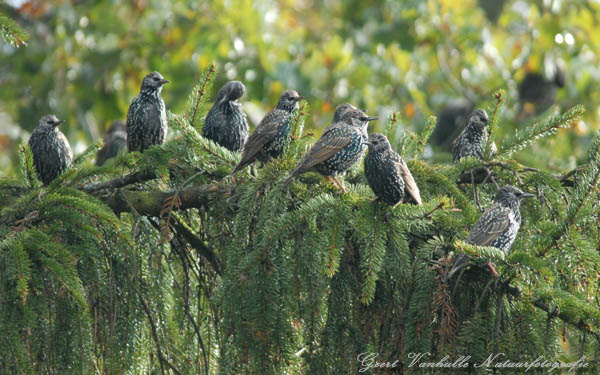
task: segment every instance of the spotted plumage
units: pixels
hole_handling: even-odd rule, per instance
[[[54,115],[45,115],[40,120],[37,126],[34,130],[29,140],[29,145],[33,155],[33,160],[36,171],[42,182],[47,185],[71,166],[73,155],[70,145],[66,137],[57,127],[64,121],[59,119]]]
[[[501,250],[506,254],[510,249],[515,239],[521,225],[520,204],[522,199],[528,197],[533,197],[533,194],[525,193],[513,186],[507,185],[499,190],[492,204],[481,216],[467,237],[466,242],[474,245],[495,247]],[[448,278],[458,270],[462,268],[468,263],[469,257],[462,254],[455,258],[452,268],[448,274]],[[496,277],[498,275],[490,261],[488,265]]]
[[[294,90],[287,90],[281,96],[275,109],[270,112],[264,117],[250,136],[244,145],[240,163],[236,166],[232,173],[233,174],[257,160],[262,162],[266,162],[270,159],[280,156],[289,137],[290,125],[293,111],[298,107],[298,102],[303,98]]]
[[[341,117],[340,121],[329,126],[319,139],[302,159],[295,170],[291,172],[285,182],[287,184],[295,177],[310,170],[314,170],[326,177],[332,176],[334,180],[343,191],[346,191],[337,179],[337,175],[346,171],[362,157],[367,147],[368,139],[367,130],[368,122],[377,119],[376,117],[369,117],[361,110],[354,108],[350,108],[345,111]]]
[[[127,152],[127,139],[126,126],[124,122],[119,119],[112,124],[104,138],[104,146],[98,151],[96,159],[96,165],[101,166],[109,159],[114,157],[121,152]]]
[[[164,102],[161,96],[161,92],[164,84],[168,82],[160,73],[155,71],[147,75],[143,80],[139,94],[132,101],[128,111],[126,124],[127,134],[127,140],[129,152],[138,151],[142,152],[151,146],[156,145],[160,145],[165,142],[168,129],[166,111]]]
[[[241,81],[230,81],[219,90],[218,96],[216,101],[207,114],[202,134],[205,137],[226,148],[231,151],[240,151],[244,145],[248,137],[249,126],[246,119],[246,115],[237,100],[243,96],[245,92],[245,87]]]
[[[368,152],[364,164],[364,169],[366,178],[369,185],[377,197],[382,201],[393,206],[406,201],[411,201],[417,204],[422,204],[419,189],[408,167],[402,157],[393,150],[386,136],[378,133],[374,133],[369,136]]]
[[[488,116],[485,110],[479,109],[472,112],[468,119],[466,126],[453,143],[452,151],[452,155],[454,163],[458,162],[462,158],[470,156],[480,159],[484,157],[485,147],[488,139],[487,126],[489,121]],[[495,153],[495,145],[492,145],[492,153]]]

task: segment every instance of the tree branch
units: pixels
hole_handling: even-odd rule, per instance
[[[176,219],[173,223],[175,228],[177,232],[181,234],[191,246],[197,250],[199,254],[208,260],[216,272],[221,276],[221,269],[220,265],[219,260],[216,254],[212,249],[205,245],[204,241],[203,241],[188,228],[187,226]]]
[[[120,190],[112,193],[111,195],[98,198],[103,201],[117,214],[134,210],[141,215],[160,217],[160,213],[164,201],[177,193],[175,192],[149,191],[140,191]],[[235,185],[225,185],[218,183],[190,187],[178,193],[181,204],[177,209],[182,210],[190,208],[199,208],[208,203],[210,194],[217,193],[228,195],[232,193],[235,189]]]
[[[154,171],[149,169],[144,170],[129,174],[123,177],[111,180],[87,185],[82,187],[81,190],[88,193],[92,193],[100,190],[107,189],[113,189],[118,188],[129,185],[134,183],[146,181],[154,179],[157,177]]]
[[[578,329],[594,336],[598,340],[600,341],[600,334],[591,329],[589,325],[582,319],[578,321],[573,321],[570,317],[563,313],[557,308],[553,309],[542,300],[538,299],[533,301],[533,305],[548,313],[552,317],[557,317],[567,323],[572,325]]]

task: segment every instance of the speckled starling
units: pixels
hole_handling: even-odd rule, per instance
[[[127,152],[127,139],[126,126],[124,122],[119,120],[113,122],[104,138],[104,146],[98,152],[96,158],[96,165],[99,166],[103,165],[107,160],[116,156],[121,152]]]
[[[422,204],[419,189],[408,167],[402,157],[393,150],[386,136],[378,133],[373,133],[369,135],[368,152],[364,164],[365,175],[369,185],[378,199],[390,205],[394,206],[405,201],[412,201],[418,205]]]
[[[32,151],[34,164],[38,175],[42,182],[47,185],[72,165],[73,154],[68,141],[64,134],[57,127],[65,121],[59,119],[54,115],[45,115],[40,120],[29,140],[29,145]]]
[[[479,109],[472,112],[468,119],[466,126],[453,143],[452,151],[452,155],[454,163],[458,162],[462,158],[470,156],[480,159],[484,156],[486,144],[488,139],[487,129],[486,128],[488,124],[488,116],[485,110]]]
[[[215,103],[208,112],[202,132],[203,136],[226,148],[231,151],[240,151],[244,145],[248,137],[249,127],[241,105],[236,101],[245,94],[245,87],[241,81],[230,81],[220,89]]]
[[[288,139],[293,111],[298,107],[298,102],[303,98],[294,90],[287,90],[281,96],[275,109],[270,112],[263,118],[254,131],[249,137],[244,146],[240,163],[235,168],[232,173],[233,174],[257,160],[265,162],[272,158],[276,158],[280,156]]]
[[[506,254],[510,249],[515,239],[520,227],[521,222],[520,207],[521,199],[534,196],[533,194],[525,193],[513,186],[507,185],[499,190],[492,204],[481,216],[467,237],[466,242],[474,245],[495,247],[501,250]],[[448,279],[458,270],[464,267],[468,262],[469,257],[465,254],[461,254],[455,258],[451,271],[448,273]],[[488,266],[496,278],[498,275],[492,263],[488,261]]]
[[[126,126],[127,128],[127,140],[129,152],[138,151],[142,152],[151,146],[163,144],[165,141],[168,129],[166,111],[164,102],[161,96],[161,92],[164,84],[168,82],[160,73],[155,71],[147,75],[142,82],[140,93],[133,99],[128,110]]]
[[[337,178],[337,175],[346,171],[361,158],[367,148],[368,140],[367,127],[369,122],[378,118],[376,117],[369,117],[361,110],[354,108],[350,108],[345,111],[341,117],[340,121],[329,126],[319,139],[302,159],[295,170],[291,172],[285,182],[286,185],[295,177],[310,170],[314,170],[329,179],[331,175],[336,184],[345,192],[345,189]]]

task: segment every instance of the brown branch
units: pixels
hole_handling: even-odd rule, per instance
[[[98,197],[105,203],[117,214],[134,210],[141,215],[160,217],[162,207],[165,200],[175,195],[177,192],[147,191],[138,191],[122,190],[105,197]],[[225,185],[216,183],[190,187],[178,193],[181,203],[177,210],[185,210],[191,208],[199,208],[208,203],[210,195],[214,193],[227,195],[232,193],[235,189],[235,185]]]
[[[179,221],[178,219],[173,222],[175,228],[177,232],[181,234],[192,247],[197,250],[200,255],[207,259],[217,273],[221,276],[221,268],[220,264],[219,259],[213,249],[209,247],[195,234],[184,224]]]
[[[151,180],[157,177],[154,171],[148,169],[129,174],[123,177],[111,180],[87,185],[82,187],[81,190],[88,193],[92,193],[100,190],[107,189],[113,189],[123,187],[132,184],[145,181]]]

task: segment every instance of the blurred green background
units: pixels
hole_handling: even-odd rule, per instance
[[[162,92],[168,109],[177,113],[185,107],[187,95],[211,62],[217,64],[218,78],[210,93],[212,102],[220,85],[233,78],[245,82],[248,92],[242,100],[253,127],[273,107],[284,88],[295,88],[308,99],[311,110],[306,126],[317,135],[329,122],[336,104],[348,101],[385,120],[394,110],[400,112],[403,129],[422,130],[428,115],[439,114],[462,126],[460,115],[477,107],[488,108],[493,92],[501,88],[506,91],[506,105],[501,119],[498,143],[516,128],[526,126],[536,118],[581,103],[587,108],[585,119],[517,155],[518,159],[532,166],[564,170],[575,166],[600,118],[599,12],[600,1],[554,0],[527,1],[491,0],[369,1],[215,0],[53,1],[9,0],[0,5],[0,11],[18,22],[29,33],[28,46],[16,48],[3,42],[0,49],[0,176],[13,174],[18,145],[26,141],[42,114],[53,113],[67,121],[63,129],[76,153],[102,138],[112,121],[125,118],[131,98],[137,94],[143,75],[156,69],[171,81]],[[450,160],[446,151],[453,132],[439,128],[426,155],[436,161]],[[522,88],[525,99],[519,97],[519,85],[529,74],[534,86]],[[381,119],[370,131],[382,130],[386,121]],[[563,73],[565,86],[554,84]]]

